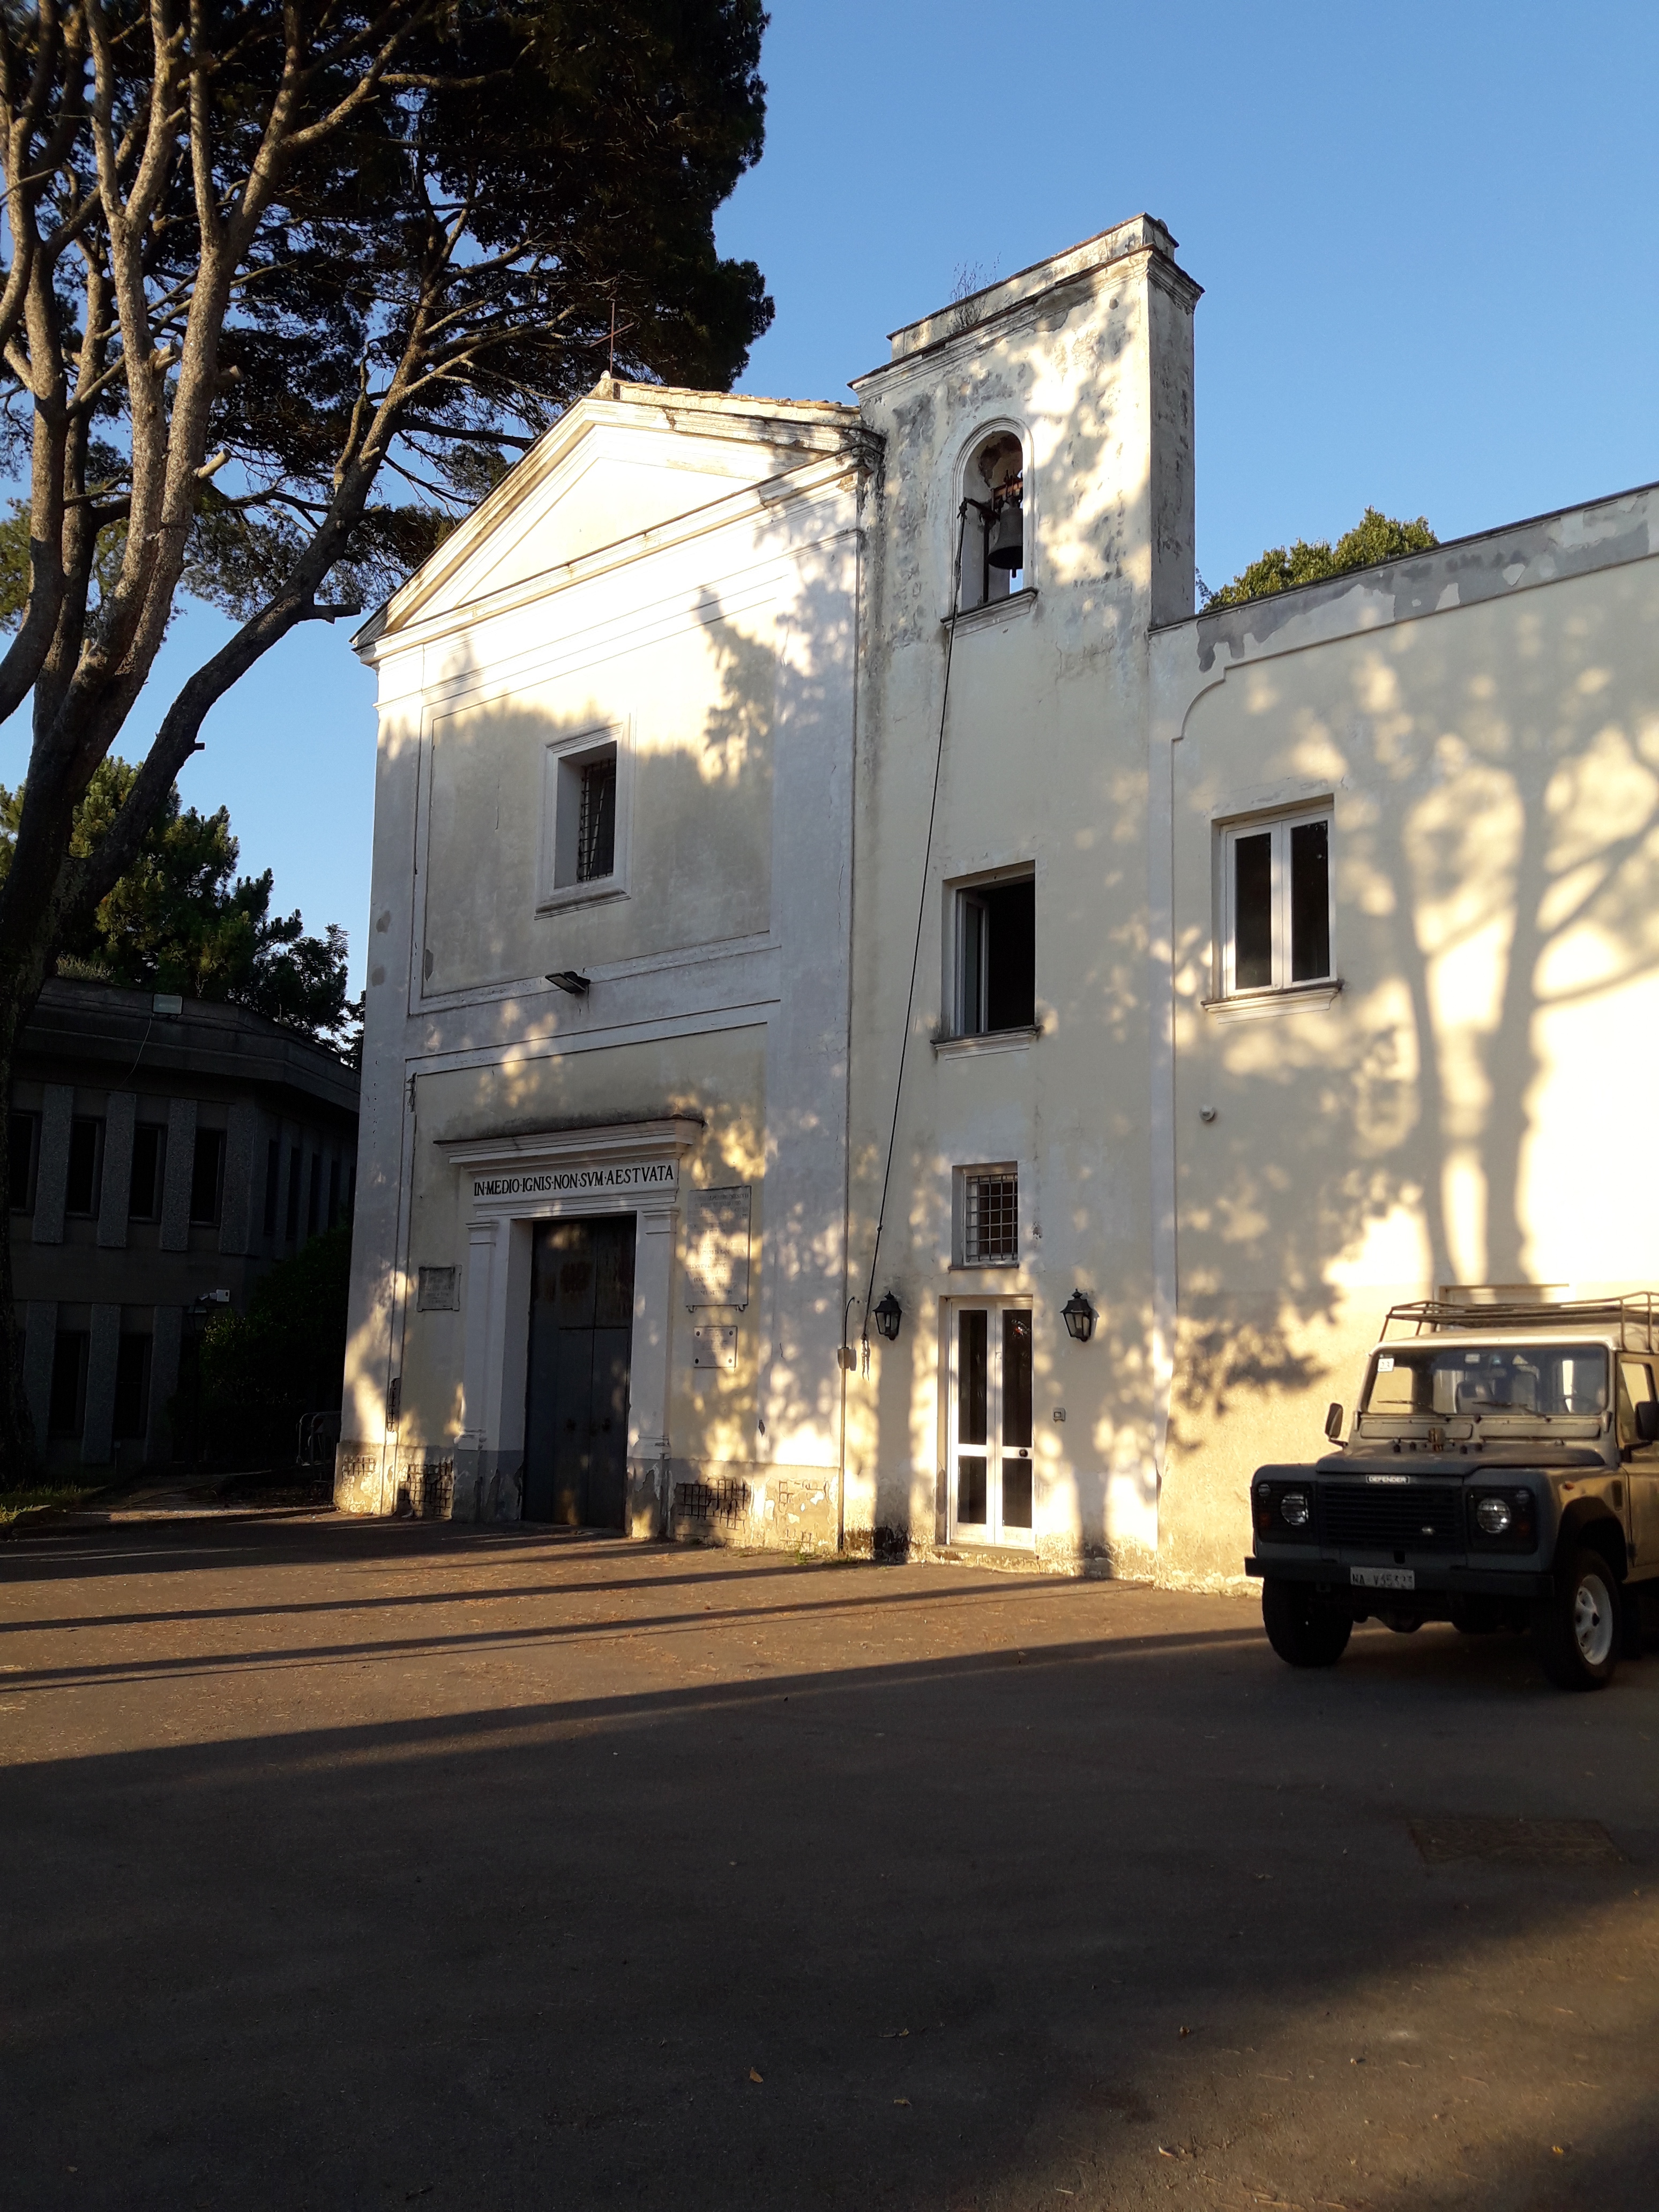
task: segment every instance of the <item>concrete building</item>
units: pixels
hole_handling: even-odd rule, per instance
[[[1311,1448],[1389,1297],[1514,1283],[1622,1288],[1652,1273],[1647,1202],[1589,1200],[1584,1155],[1636,1135],[1659,817],[1659,693],[1652,498],[1641,493],[1225,612],[1194,615],[1193,314],[1199,295],[1162,224],[1142,216],[900,331],[848,409],[601,384],[362,634],[381,680],[381,732],[353,1331],[336,1495],[353,1509],[563,1518],[754,1542],[939,1553],[1198,1582],[1237,1575],[1249,1533],[1243,1484],[1257,1457]]]
[[[178,1386],[181,1342],[199,1300],[222,1291],[240,1310],[258,1277],[315,1232],[349,1213],[356,1164],[357,1074],[331,1053],[238,1007],[61,979],[48,982],[21,1035],[9,1126],[14,1280],[25,1321],[25,1382],[38,1437],[55,1468],[137,1464],[173,1455],[167,1405]]]

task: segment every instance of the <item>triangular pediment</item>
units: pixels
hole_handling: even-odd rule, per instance
[[[586,556],[629,543],[842,449],[859,425],[859,410],[827,403],[778,402],[615,383],[607,379],[566,414],[358,635],[360,649],[413,624],[452,616],[562,572]]]

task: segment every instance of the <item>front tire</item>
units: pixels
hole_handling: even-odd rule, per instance
[[[1272,1648],[1285,1662],[1297,1668],[1329,1667],[1340,1659],[1350,1639],[1353,1625],[1349,1614],[1317,1601],[1308,1584],[1270,1577],[1262,1583],[1263,1623]]]
[[[1554,1590],[1536,1602],[1533,1621],[1534,1645],[1542,1669],[1550,1681],[1565,1690],[1586,1691],[1605,1687],[1616,1671],[1621,1638],[1621,1596],[1617,1578],[1602,1553],[1586,1547],[1571,1554],[1559,1574]]]

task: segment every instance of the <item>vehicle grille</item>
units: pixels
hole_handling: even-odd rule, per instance
[[[1464,1548],[1462,1485],[1455,1483],[1371,1484],[1357,1482],[1319,1486],[1322,1540],[1328,1547],[1456,1552]]]

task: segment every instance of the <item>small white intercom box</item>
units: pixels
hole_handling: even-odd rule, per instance
[[[737,1364],[737,1329],[735,1326],[700,1325],[693,1328],[693,1369],[714,1369],[734,1371]]]

